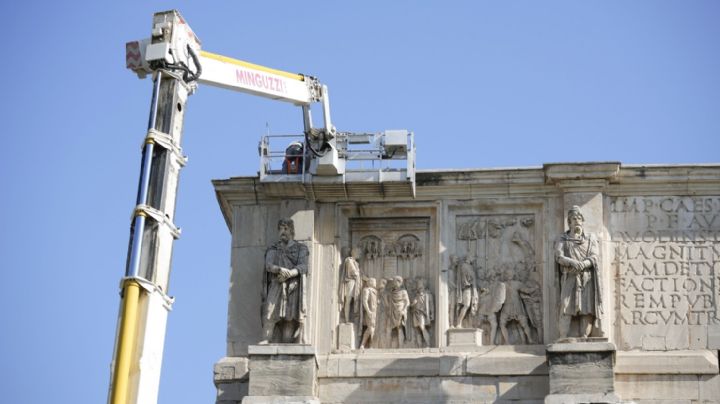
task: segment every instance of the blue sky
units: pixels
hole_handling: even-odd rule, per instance
[[[211,2],[4,2],[0,6],[4,55],[0,66],[3,94],[0,115],[5,129],[0,137],[0,205],[4,218],[0,233],[2,272],[0,352],[0,388],[7,403],[97,403],[105,401],[128,237],[151,92],[150,80],[140,80],[124,68],[124,42],[149,36],[153,12],[177,7],[202,41],[205,50],[277,68],[315,75],[330,88],[333,121],[339,130],[364,131],[405,128],[415,131],[419,169],[528,166],[560,161],[620,161],[624,163],[717,163],[720,139],[720,3],[715,1],[424,2],[398,1]],[[298,133],[302,126],[300,111],[294,106],[204,86],[188,101],[183,147],[190,161],[182,172],[176,220],[184,235],[176,242],[170,290],[177,300],[169,319],[159,403],[213,403],[212,364],[224,355],[231,238],[218,208],[210,179],[254,174],[258,168],[257,143],[268,127],[271,133]]]

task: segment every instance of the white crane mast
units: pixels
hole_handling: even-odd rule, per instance
[[[347,188],[354,178],[347,176],[345,163],[349,160],[406,159],[409,166],[403,171],[355,172],[357,181],[374,186],[388,180],[400,183],[414,195],[414,150],[412,133],[405,131],[387,131],[375,138],[372,134],[338,133],[331,122],[327,87],[313,77],[274,69],[203,51],[200,42],[178,11],[172,10],[154,14],[151,38],[126,43],[126,65],[141,78],[152,75],[153,89],[148,127],[143,146],[136,205],[133,212],[126,270],[121,282],[121,308],[119,314],[108,399],[110,404],[157,403],[167,314],[172,308],[173,298],[168,295],[173,242],[181,234],[174,221],[179,172],[188,159],[182,154],[181,142],[186,100],[200,84],[215,86],[291,103],[301,107],[303,112],[304,142],[301,157],[311,161],[310,170],[290,175],[283,171],[277,179],[264,161],[261,171],[261,180],[291,181],[303,186],[315,176],[323,176],[324,182]],[[323,109],[323,128],[313,128],[310,105],[319,101]],[[351,152],[348,144],[369,143],[375,141],[376,151]],[[261,143],[261,161],[269,156],[267,137]]]

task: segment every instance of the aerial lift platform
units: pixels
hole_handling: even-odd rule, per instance
[[[199,40],[178,11],[172,10],[154,14],[150,38],[126,43],[126,65],[141,78],[152,76],[153,86],[149,122],[143,145],[137,197],[132,217],[126,270],[121,282],[121,303],[112,366],[108,402],[114,404],[157,402],[167,314],[172,309],[173,299],[168,293],[173,241],[181,235],[174,221],[179,172],[187,160],[181,148],[182,131],[187,98],[195,92],[199,84],[215,86],[294,104],[302,109],[303,133],[293,137],[264,135],[259,144],[260,163],[259,180],[271,192],[274,187],[281,191],[291,187],[310,200],[336,199],[357,199],[362,196],[387,198],[415,196],[415,148],[413,134],[405,129],[375,133],[338,132],[331,122],[328,88],[315,77],[278,70],[204,51]],[[313,127],[311,104],[321,103],[323,114],[323,127]]]

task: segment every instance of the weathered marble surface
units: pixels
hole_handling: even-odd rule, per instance
[[[454,253],[451,259],[452,271],[450,294],[451,298],[450,313],[451,323],[458,327],[482,328],[487,336],[486,344],[526,344],[541,341],[543,336],[542,301],[542,276],[538,268],[535,250],[535,215],[495,215],[456,215]]]
[[[621,349],[658,350],[720,348],[717,337],[720,327],[717,303],[720,298],[720,209],[720,197],[704,196],[626,196],[609,198],[610,211],[608,224],[613,243],[613,265],[618,278],[617,292],[620,303],[616,306],[618,321],[617,337]]]
[[[250,345],[249,350],[249,381],[248,396],[306,396],[315,397],[317,393],[317,374],[318,364],[315,349],[308,345],[276,344],[269,345]]]
[[[318,355],[318,368],[319,399],[323,402],[372,402],[393,398],[400,402],[405,397],[423,397],[429,403],[443,397],[461,402],[478,402],[468,398],[475,394],[488,399],[479,402],[501,402],[505,400],[519,400],[523,402],[542,402],[549,391],[548,369],[544,355],[544,345],[516,347],[509,346],[493,347],[480,347],[473,353],[458,351],[450,348],[417,350],[406,350],[387,355],[381,350],[367,350],[363,353]],[[642,352],[617,352],[616,394],[626,401],[674,403],[684,399],[713,400],[720,388],[716,356],[709,351],[679,351],[675,352],[654,352],[643,361]],[[423,379],[424,383],[398,384],[410,377]],[[230,384],[218,387],[224,397],[228,397]],[[395,390],[390,396],[384,396],[386,388]],[[221,401],[217,403],[228,404],[240,401]]]
[[[549,394],[546,398],[545,403],[619,403],[620,399],[615,393],[614,370],[616,349],[614,344],[606,342],[578,342],[576,343],[557,343],[548,345],[547,350],[549,373]]]
[[[369,350],[356,354],[333,354],[320,358],[320,397],[323,402],[334,403],[405,402],[409,403],[468,402],[502,402],[514,400],[541,403],[547,393],[548,383],[543,346],[528,346],[518,349],[509,346],[495,347],[482,347],[476,352],[462,352],[451,348],[409,349],[386,354],[381,350]]]
[[[437,281],[427,281],[438,277],[429,265],[431,257],[428,255],[430,222],[426,217],[412,218],[388,218],[349,218],[349,228],[348,241],[352,247],[360,252],[360,273],[363,278],[372,278],[377,280],[377,308],[376,329],[372,344],[372,348],[411,348],[434,345],[435,323],[435,309],[434,298]],[[362,333],[356,332],[357,341],[354,346],[359,346]],[[363,326],[357,317],[355,322],[357,331]],[[417,288],[420,284],[427,286],[421,293]],[[405,300],[403,295],[407,295],[407,304],[400,302]],[[401,284],[395,285],[396,279],[400,279]]]
[[[248,395],[249,367],[249,359],[246,357],[224,357],[217,362],[214,366],[213,380],[217,390],[217,401],[219,404],[230,403],[236,403]]]
[[[320,400],[315,397],[309,396],[249,396],[242,399],[242,404],[320,404]]]
[[[718,375],[719,369],[717,351],[714,352],[706,350],[683,350],[679,351],[660,351],[648,352],[638,351],[618,352],[617,357],[615,370],[616,374],[652,374],[656,375],[663,374],[685,374],[708,375]]]
[[[355,325],[351,323],[341,323],[338,327],[338,349],[341,351],[348,351],[356,349],[356,340]]]
[[[575,204],[583,211],[586,231],[597,236],[605,309],[592,336],[605,336],[617,345],[616,388],[621,399],[642,402],[673,402],[710,400],[720,394],[717,355],[720,344],[720,327],[716,307],[720,294],[720,165],[668,166],[631,166],[610,162],[549,164],[536,168],[418,172],[415,200],[368,194],[352,199],[339,195],[316,201],[302,184],[265,184],[252,177],[215,181],[218,199],[232,235],[232,245],[228,316],[227,357],[217,363],[215,379],[221,403],[237,403],[248,390],[248,347],[261,341],[259,275],[267,246],[276,238],[277,219],[288,216],[295,221],[296,239],[309,248],[307,341],[318,351],[317,396],[322,402],[383,401],[383,396],[401,401],[406,397],[451,398],[463,402],[463,394],[473,394],[493,400],[543,401],[550,388],[544,354],[529,354],[536,346],[558,340],[559,284],[552,246],[557,235],[567,230],[566,213]],[[430,348],[419,348],[412,308],[408,310],[405,330],[408,335],[399,348],[391,348],[382,326],[388,317],[379,309],[374,341],[362,353],[357,349],[362,335],[361,316],[349,315],[355,327],[354,345],[342,346],[339,325],[344,321],[339,299],[343,247],[360,247],[359,266],[363,277],[376,277],[379,306],[389,278],[400,275],[411,302],[418,277],[423,278],[433,299],[435,316],[428,328]],[[501,317],[508,294],[496,310],[469,311],[461,326],[483,328],[483,347],[449,347],[448,331],[455,322],[458,300],[456,268],[449,257],[468,257],[475,275],[479,309],[481,289],[518,291],[514,312],[526,318],[531,332],[525,332],[521,322],[505,313],[507,338],[502,334]],[[416,384],[399,385],[406,378],[419,378]],[[529,387],[513,387],[513,381],[523,380]],[[490,293],[489,305],[503,295]],[[495,338],[491,337],[491,319],[495,319]],[[350,352],[336,354],[341,346]]]
[[[483,330],[475,328],[453,328],[448,330],[448,346],[452,347],[457,346],[473,347],[482,346],[482,342]]]

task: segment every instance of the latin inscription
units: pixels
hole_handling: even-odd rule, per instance
[[[610,227],[614,250],[614,265],[618,282],[616,287],[619,309],[619,322],[623,325],[657,326],[664,325],[720,325],[720,317],[717,304],[720,299],[720,197],[620,197],[611,199],[610,210]]]

